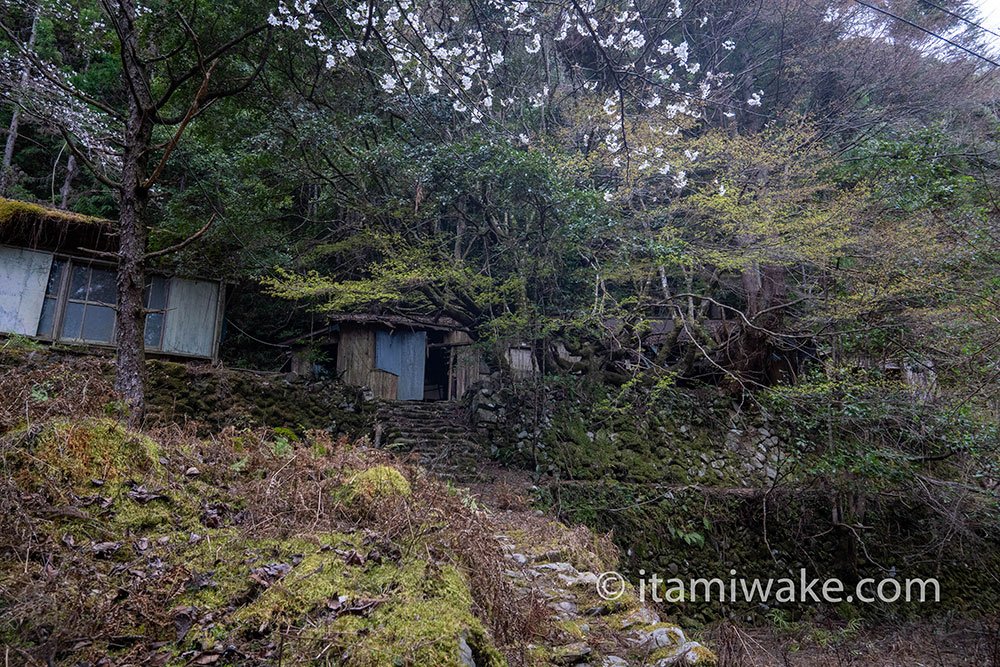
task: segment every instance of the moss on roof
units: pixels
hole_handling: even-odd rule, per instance
[[[60,224],[84,224],[111,225],[110,221],[96,217],[83,215],[13,199],[0,198],[0,226],[16,223],[46,222]]]

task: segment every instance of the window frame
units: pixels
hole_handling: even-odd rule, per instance
[[[60,261],[65,262],[56,296],[50,296],[48,292],[48,281],[46,280],[43,302],[50,299],[55,301],[51,333],[47,335],[36,334],[35,338],[56,344],[62,343],[66,344],[113,348],[117,341],[117,304],[109,304],[99,301],[93,301],[88,298],[82,299],[69,298],[69,287],[74,267],[86,267],[88,271],[88,293],[92,276],[91,270],[95,268],[114,273],[116,268],[114,264],[57,253],[52,253],[52,262],[49,267],[49,275],[55,262]],[[78,338],[63,337],[61,333],[67,307],[69,303],[82,304],[86,310],[86,305],[110,306],[116,314],[110,342]],[[160,314],[162,318],[159,340],[156,345],[146,345],[144,336],[144,350],[152,352],[161,352],[166,326],[171,283],[171,276],[159,273],[148,273],[147,278],[150,282],[150,297],[151,295],[151,281],[156,278],[164,280],[164,295],[162,308],[151,309],[147,308],[149,301],[144,292],[144,309],[147,317],[151,314]],[[81,321],[81,337],[84,325]],[[38,315],[40,324],[42,313]]]
[[[146,278],[150,281],[148,297],[144,293],[144,307],[146,320],[144,322],[144,349],[151,351],[162,351],[163,342],[166,330],[168,307],[172,281],[170,277],[161,274],[149,273]],[[150,314],[157,314],[161,315],[160,333],[158,341],[155,346],[149,345],[145,343],[146,327],[148,324],[148,319]],[[164,291],[162,308],[153,309],[149,308],[149,301],[152,295],[152,281],[160,277],[164,282]]]
[[[109,273],[114,276],[114,269],[104,264],[91,262],[85,263],[77,263],[70,260],[67,264],[68,270],[63,278],[65,285],[65,291],[60,295],[62,303],[61,309],[60,326],[58,330],[54,329],[53,336],[58,342],[94,345],[115,345],[117,336],[117,303],[108,303],[104,301],[91,300],[90,296],[94,268]],[[105,308],[110,308],[114,316],[109,340],[89,339],[83,337],[86,326],[87,311],[89,306]],[[65,323],[65,315],[70,304],[78,304],[83,306],[79,337],[67,337],[62,335],[62,327]],[[79,268],[85,268],[87,272],[87,284],[85,298],[72,298],[69,293],[69,285],[72,281],[72,273]]]
[[[50,300],[54,302],[54,308],[51,326],[49,333],[45,335],[37,334],[38,326],[36,326],[36,338],[54,342],[58,340],[57,333],[61,327],[65,301],[64,296],[68,289],[68,277],[71,264],[70,258],[53,254],[49,267],[49,274],[46,278],[42,309],[39,314],[39,320],[38,325],[40,325],[46,302]],[[48,287],[48,280],[51,275],[52,269],[57,261],[64,263],[58,287],[54,295],[49,296]]]

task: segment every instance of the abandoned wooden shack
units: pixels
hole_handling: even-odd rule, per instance
[[[116,272],[114,262],[108,255],[117,252],[118,240],[110,221],[84,216],[14,200],[0,198],[0,332],[28,336],[44,342],[110,348],[115,342]],[[174,275],[168,267],[159,272],[152,272],[147,276],[145,342],[147,352],[160,355],[217,360],[222,330],[224,285],[221,281]]]
[[[301,376],[311,376],[318,373],[335,373],[345,384],[369,387],[376,398],[410,401],[454,400],[459,398],[481,377],[481,357],[468,331],[451,318],[366,314],[336,314],[329,316],[330,325],[289,341],[293,348],[292,371]]]

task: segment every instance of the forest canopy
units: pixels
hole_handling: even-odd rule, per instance
[[[162,250],[188,271],[234,279],[233,353],[266,365],[269,347],[333,312],[447,316],[474,330],[477,340],[530,342],[557,369],[550,342],[558,338],[586,357],[582,367],[619,382],[640,372],[671,381],[716,381],[745,391],[799,374],[805,363],[903,357],[934,369],[943,391],[962,403],[991,404],[994,368],[996,179],[995,44],[968,3],[750,2],[620,2],[288,3],[83,2],[19,0],[3,9],[2,91],[8,131],[3,176],[5,194],[117,220],[136,257],[119,265],[121,286],[131,285]],[[655,347],[641,342],[652,318],[672,320],[675,334]],[[142,329],[118,326],[124,342]]]

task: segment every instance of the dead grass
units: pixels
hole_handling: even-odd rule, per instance
[[[83,357],[62,361],[42,350],[33,349],[39,345],[8,338],[0,343],[0,403],[0,434],[19,428],[46,421],[59,416],[95,416],[114,410],[112,381],[107,360],[97,357]]]

